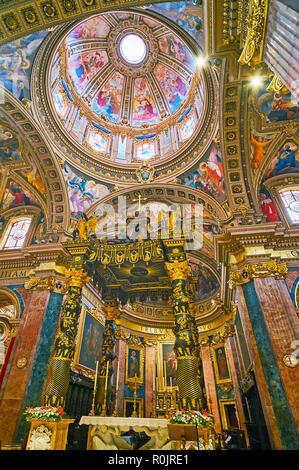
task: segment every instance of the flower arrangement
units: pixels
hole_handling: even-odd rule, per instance
[[[59,421],[61,420],[64,413],[62,407],[43,406],[41,407],[36,407],[34,408],[30,407],[26,409],[26,411],[22,414],[24,414],[27,420],[35,418],[50,421]]]
[[[213,427],[215,423],[213,415],[208,412],[204,409],[203,411],[187,410],[188,411],[183,410],[174,412],[170,411],[167,417],[170,424],[196,424],[196,422],[199,426],[206,427]]]

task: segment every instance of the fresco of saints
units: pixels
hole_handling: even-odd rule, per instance
[[[277,211],[273,202],[269,195],[265,194],[265,192],[261,192],[260,195],[260,202],[263,213],[266,217],[266,221],[269,222],[275,222],[279,221],[279,217]]]
[[[71,56],[69,60],[69,71],[72,78],[73,78],[76,89],[78,92],[82,93],[90,81],[101,68],[106,64],[108,60],[107,55],[105,51],[95,51],[87,53],[80,55]]]
[[[267,140],[263,140],[263,138],[259,136],[255,138],[252,132],[251,134],[251,142],[250,140],[253,150],[253,157],[251,161],[251,166],[253,169],[257,169],[260,165],[266,153],[265,149],[273,139]]]
[[[108,187],[100,183],[98,183],[93,180],[88,180],[78,175],[67,165],[65,165],[64,170],[64,176],[66,183],[68,191],[71,211],[73,215],[77,216],[81,213],[85,213],[92,204],[105,196],[110,193]]]
[[[14,136],[10,130],[2,127],[0,127],[0,163],[4,163],[8,161],[14,160],[18,160],[20,159],[17,151],[19,147],[19,143],[18,138]]]
[[[151,123],[157,122],[158,118],[159,118],[158,114],[154,108],[154,102],[152,97],[150,94],[146,81],[146,79],[142,77],[143,78],[137,78],[134,83],[134,91],[133,114],[133,124],[140,124],[140,121],[144,123],[144,122]]]
[[[0,80],[2,85],[19,99],[30,98],[30,77],[32,64],[39,46],[48,33],[48,31],[41,31],[9,43],[0,47]]]
[[[274,176],[283,174],[291,172],[299,172],[299,154],[297,145],[292,142],[287,142],[276,156],[271,160],[270,167],[267,171],[265,175],[264,180]]]
[[[102,89],[98,94],[96,100],[93,101],[92,108],[95,111],[99,114],[103,114],[113,122],[117,121],[119,116],[124,78],[122,74],[116,73],[105,83]]]

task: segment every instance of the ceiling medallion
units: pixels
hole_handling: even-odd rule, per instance
[[[108,37],[108,56],[117,71],[122,74],[133,77],[137,77],[144,76],[152,70],[157,61],[159,50],[157,41],[148,25],[142,22],[138,22],[131,19],[126,19],[118,24],[110,33]]]

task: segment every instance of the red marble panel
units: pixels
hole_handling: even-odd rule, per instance
[[[155,347],[146,346],[145,349],[145,417],[152,417],[152,409],[153,389],[153,376],[155,365],[156,360]]]
[[[254,336],[250,321],[246,303],[241,286],[238,286],[236,290],[236,300],[238,303],[239,312],[243,327],[244,333],[248,347],[250,357],[253,362],[253,368],[255,375],[257,385],[262,406],[269,436],[272,448],[277,450],[282,449],[281,441],[277,427],[273,409],[271,403],[270,397],[265,379]]]
[[[27,296],[24,310],[10,361],[11,365],[10,369],[6,378],[6,384],[1,394],[0,413],[0,438],[2,445],[9,445],[13,443],[14,431],[19,418],[19,415],[27,385],[29,381],[34,360],[35,352],[43,321],[47,306],[49,295],[49,291],[33,291]],[[21,358],[26,358],[27,362],[26,366],[22,368],[17,368],[17,361]]]
[[[210,346],[201,346],[201,357],[203,365],[203,372],[206,392],[207,398],[208,407],[214,416],[215,420],[215,431],[218,433],[222,433],[220,415],[219,410],[217,396],[215,380],[212,362],[210,350]]]
[[[299,430],[299,367],[293,369],[285,366],[282,360],[283,356],[287,353],[293,352],[291,345],[295,340],[299,338],[299,324],[295,309],[284,281],[271,278],[264,279],[254,279],[255,286],[263,312],[266,324],[270,337],[280,371],[281,376],[292,412]]]

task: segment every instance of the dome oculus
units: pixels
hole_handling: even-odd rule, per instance
[[[122,57],[126,62],[132,65],[136,65],[141,63],[144,59],[146,55],[147,50],[146,45],[143,39],[139,36],[135,34],[128,34],[122,38],[120,42],[120,46],[119,50]]]

